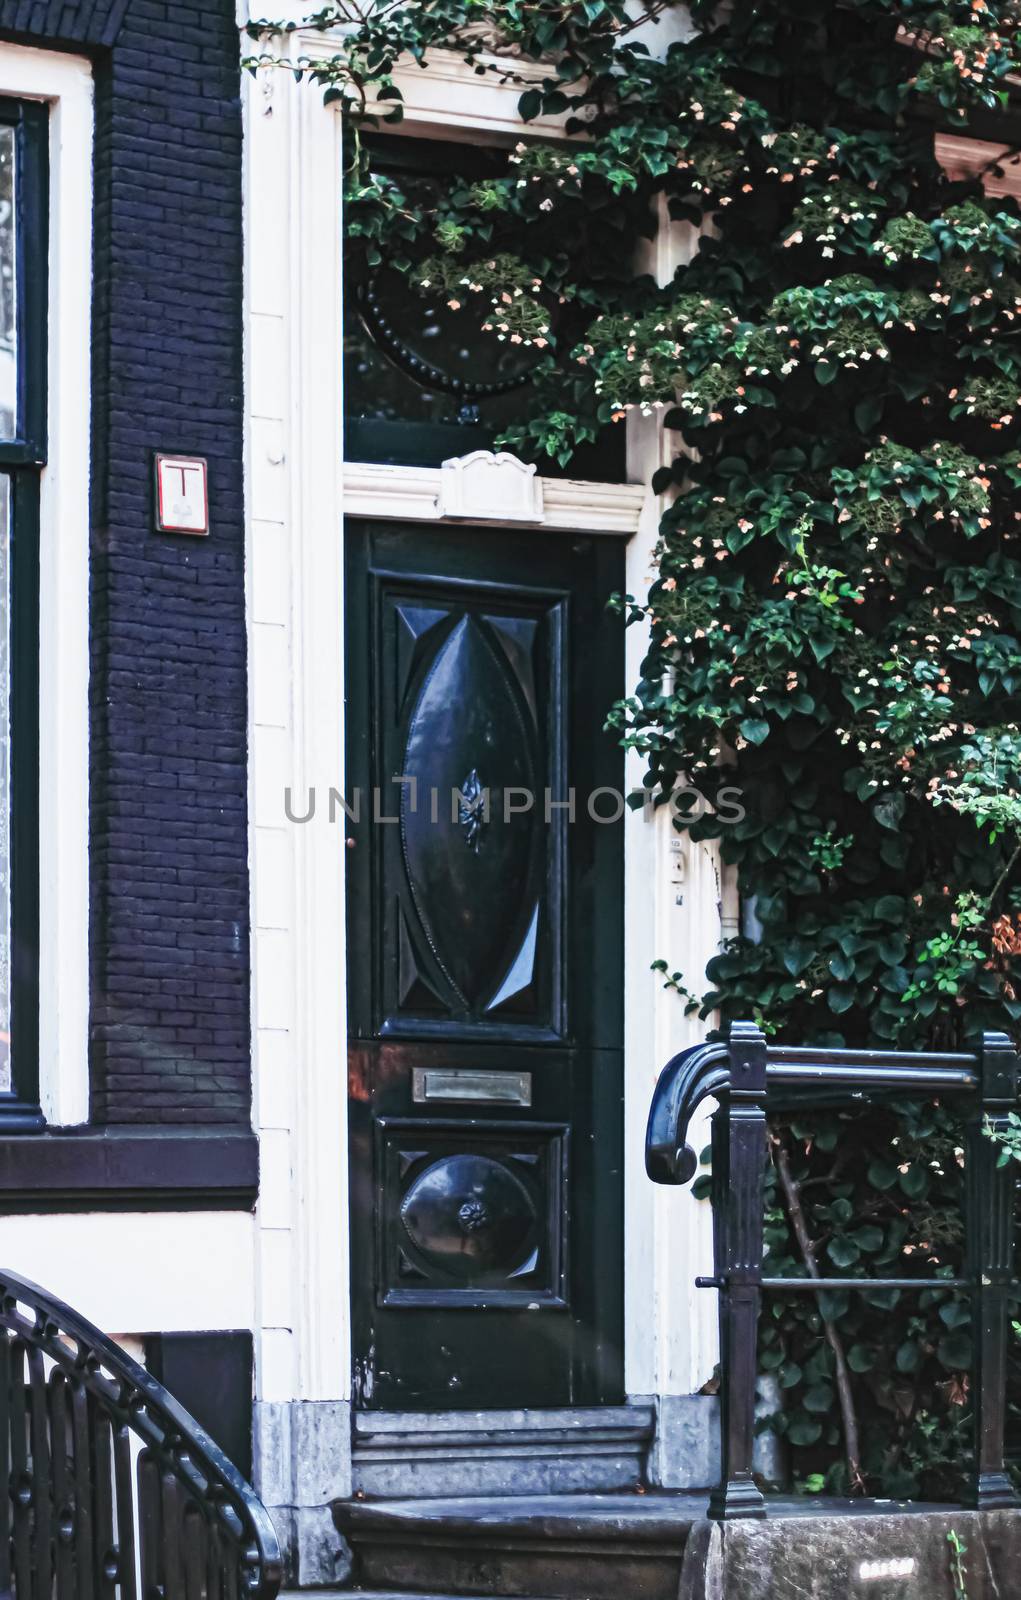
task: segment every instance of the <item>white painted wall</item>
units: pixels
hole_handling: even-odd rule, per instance
[[[241,1212],[102,1213],[0,1218],[0,1264],[45,1287],[105,1331],[120,1334],[250,1328],[253,1323],[252,1217]]]

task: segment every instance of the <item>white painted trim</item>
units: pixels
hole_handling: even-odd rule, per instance
[[[246,81],[246,330],[248,594],[250,654],[250,789],[253,955],[253,1078],[262,1175],[257,1215],[257,1393],[259,1400],[346,1400],[350,1384],[343,834],[325,823],[297,826],[284,815],[284,787],[325,789],[343,782],[343,643],[340,350],[340,123],[316,91],[278,72]]]
[[[1010,157],[1010,163],[1003,170],[1002,177],[988,172],[984,185],[986,193],[992,196],[1008,195],[1021,196],[1021,161],[1011,146],[1000,145],[952,134],[937,133],[935,143],[937,159],[952,178],[967,178],[982,172],[1000,157]]]
[[[422,138],[440,138],[511,146],[521,140],[565,139],[564,126],[571,112],[538,118],[524,124],[518,115],[517,104],[526,87],[547,75],[538,63],[482,52],[478,63],[488,69],[482,77],[456,52],[436,49],[429,52],[429,65],[425,70],[409,58],[394,71],[393,80],[403,96],[404,120],[387,131]],[[293,35],[292,59],[314,61],[330,58],[330,35],[306,29]],[[503,76],[509,71],[526,81],[513,82]],[[383,114],[392,108],[392,101],[379,103]]]
[[[343,474],[343,515],[425,522],[450,521],[440,516],[439,503],[442,469],[345,463]],[[577,480],[542,478],[543,517],[536,525],[554,531],[599,533],[630,536],[636,532],[648,491],[640,484],[611,484]],[[485,519],[487,526],[514,526],[520,518],[503,518],[498,513]]]
[[[344,771],[343,563],[342,559],[341,230],[341,123],[310,94],[301,94],[297,222],[298,252],[294,440],[300,452],[292,478],[295,502],[294,673],[295,779],[299,786],[322,783],[323,774]],[[347,1041],[344,853],[338,829],[320,819],[319,825],[296,828],[296,883],[297,1057],[300,1079],[297,1156],[302,1198],[298,1224],[302,1326],[298,1345],[302,1399],[348,1398],[350,1381],[347,1130]]]
[[[716,841],[695,842],[675,830],[665,807],[649,822],[641,811],[628,813],[625,820],[625,1383],[628,1394],[681,1395],[692,1393],[711,1375],[718,1351],[715,1297],[694,1288],[694,1275],[712,1271],[712,1233],[710,1205],[693,1199],[690,1188],[672,1189],[650,1183],[644,1168],[644,1140],[650,1100],[659,1071],[676,1052],[704,1037],[709,1024],[685,1016],[683,1002],[650,967],[653,961],[664,958],[696,994],[703,991],[706,962],[719,950],[728,893]],[[630,412],[628,422],[628,474],[647,483],[658,467],[671,464],[677,446],[658,418]],[[663,208],[656,238],[643,245],[638,266],[665,285],[697,249],[698,235],[689,225],[670,223]],[[638,534],[627,548],[627,592],[643,600],[654,577],[660,519],[667,501],[647,493]],[[638,681],[650,638],[647,625],[629,627],[626,645],[628,687]],[[631,750],[627,756],[625,788],[640,788],[647,768],[642,756]],[[708,1107],[691,1133],[696,1149],[708,1142]]]
[[[82,58],[0,43],[0,94],[47,100],[50,104],[48,463],[41,476],[40,583],[40,1087],[43,1112],[50,1123],[73,1125],[87,1120],[89,1103],[88,1060],[88,634],[91,341],[90,335],[91,287],[93,89],[90,63]]]

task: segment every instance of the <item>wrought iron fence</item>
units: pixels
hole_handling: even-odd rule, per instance
[[[727,1043],[704,1044],[680,1053],[663,1069],[653,1096],[646,1141],[646,1169],[653,1182],[685,1185],[695,1174],[698,1159],[685,1142],[694,1110],[709,1096],[719,1101],[712,1119],[712,1194],[715,1274],[694,1283],[719,1290],[722,1481],[711,1493],[709,1515],[717,1520],[766,1515],[766,1501],[752,1474],[758,1323],[763,1290],[786,1293],[843,1290],[957,1288],[970,1293],[974,1344],[972,1395],[976,1446],[969,1498],[982,1509],[1019,1505],[1004,1460],[1010,1294],[1016,1287],[1013,1279],[1015,1175],[1009,1166],[998,1165],[999,1148],[987,1134],[1006,1130],[1009,1112],[1017,1107],[1019,1066],[1014,1046],[1005,1034],[985,1033],[978,1053],[912,1053],[788,1046],[771,1043],[753,1023],[734,1023]],[[855,1105],[876,1097],[908,1099],[961,1098],[967,1110],[965,1231],[966,1259],[963,1278],[905,1277],[901,1278],[763,1277],[763,1205],[767,1108],[789,1099],[794,1092],[800,1104]]]
[[[204,1430],[153,1377],[76,1312],[29,1281],[0,1269],[0,1595],[23,1600],[275,1600],[281,1581],[280,1553],[270,1517],[253,1491]]]

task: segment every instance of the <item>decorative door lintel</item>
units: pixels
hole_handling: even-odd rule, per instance
[[[346,461],[342,467],[344,515],[350,517],[432,523],[470,520],[474,524],[537,526],[552,532],[575,532],[628,537],[636,533],[648,486],[543,477],[534,467],[505,452],[481,451],[445,462],[441,467],[411,467]]]

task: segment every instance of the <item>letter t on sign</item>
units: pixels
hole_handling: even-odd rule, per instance
[[[155,525],[157,531],[182,533],[203,536],[209,534],[207,463],[204,458],[173,455],[157,452],[154,457],[155,475]]]

